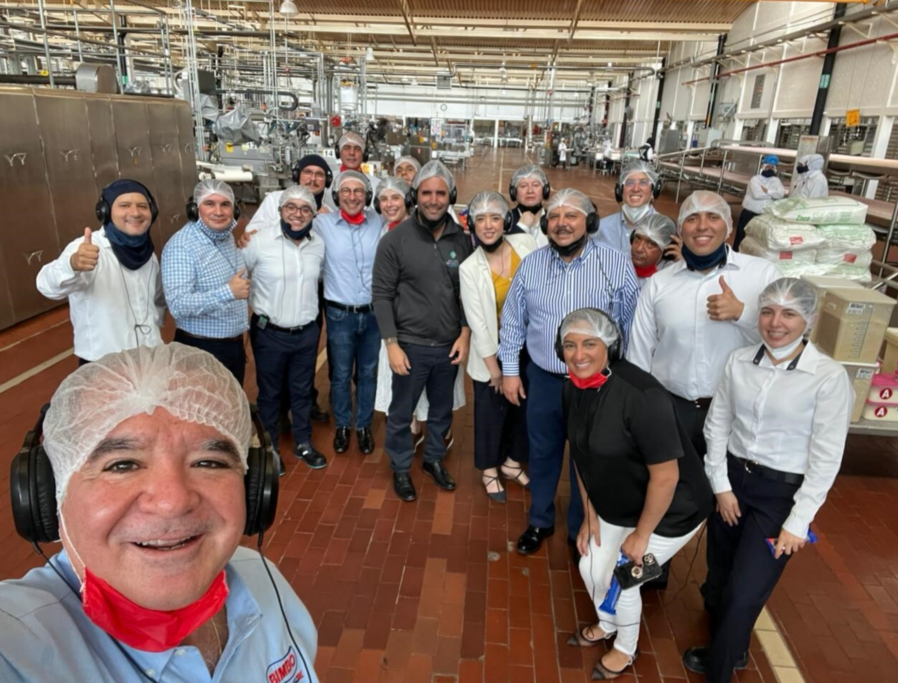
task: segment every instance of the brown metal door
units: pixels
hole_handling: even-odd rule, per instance
[[[123,98],[113,98],[112,104],[115,138],[120,177],[139,181],[153,190],[154,182],[145,100],[128,101]]]
[[[110,183],[119,178],[119,168],[112,114],[112,105],[109,97],[85,96],[85,100],[94,170],[98,191]]]
[[[155,196],[160,208],[160,215],[154,230],[154,241],[158,251],[171,235],[184,224],[185,205],[181,175],[180,139],[176,106],[169,101],[147,102],[147,114],[149,125],[149,133],[155,183]]]
[[[192,195],[195,186],[198,181],[198,176],[196,164],[196,147],[194,131],[194,120],[189,106],[186,102],[182,103],[178,102],[178,124],[179,130],[183,193],[185,200]]]

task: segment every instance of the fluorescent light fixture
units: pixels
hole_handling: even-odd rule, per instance
[[[297,6],[293,0],[283,0],[278,11],[281,16],[288,17],[292,17],[297,16],[299,12]]]
[[[374,61],[375,57],[374,56],[373,48],[369,46],[366,51],[365,57],[365,61],[368,62]]]

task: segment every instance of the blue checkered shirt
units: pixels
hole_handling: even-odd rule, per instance
[[[213,231],[200,221],[188,223],[167,242],[162,255],[162,277],[166,302],[178,328],[190,334],[208,338],[223,339],[237,336],[248,329],[248,301],[235,299],[228,283],[239,270],[245,267],[243,255],[236,245],[230,230],[224,233]]]

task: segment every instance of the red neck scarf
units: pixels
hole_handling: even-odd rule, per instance
[[[638,267],[634,266],[635,271],[636,275],[640,278],[647,278],[658,272],[657,265],[653,265],[649,266]]]
[[[604,385],[610,377],[610,372],[607,368],[588,378],[584,379],[577,377],[572,373],[568,374],[573,385],[579,389],[597,389]]]
[[[182,608],[170,611],[153,610],[137,605],[86,568],[81,590],[84,612],[93,623],[113,638],[135,649],[150,652],[163,652],[178,646],[182,641],[208,621],[224,607],[228,593],[225,571],[220,572],[204,595],[195,602]]]
[[[347,170],[352,170],[347,167],[344,163],[341,163],[340,170],[340,172],[343,172]]]
[[[389,223],[387,227],[388,231],[390,231],[396,227],[402,221],[394,221],[390,223]]]
[[[365,220],[365,215],[364,210],[360,211],[357,215],[351,216],[342,209],[341,208],[340,213],[342,218],[349,223],[353,225],[361,225]]]

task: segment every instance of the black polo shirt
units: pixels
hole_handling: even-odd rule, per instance
[[[709,516],[713,507],[713,495],[700,458],[675,416],[671,397],[661,384],[650,375],[625,360],[612,364],[609,380],[599,389],[579,390],[568,380],[564,387],[565,421],[570,450],[593,506],[601,519],[616,526],[636,527],[644,507],[649,479],[648,466],[678,460],[679,478],[671,505],[654,532],[658,536],[679,537],[690,532]]]

